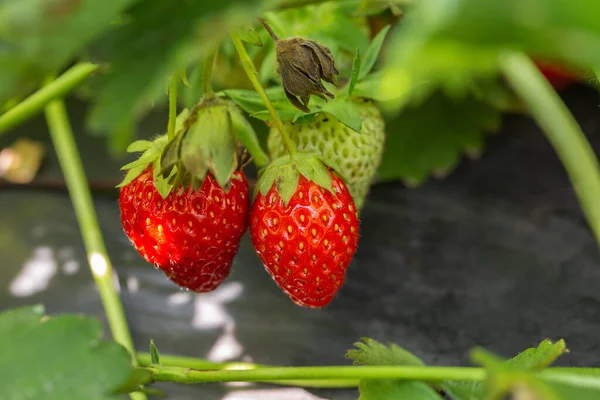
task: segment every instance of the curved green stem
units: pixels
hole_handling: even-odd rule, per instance
[[[559,96],[528,56],[520,53],[509,53],[502,58],[500,66],[507,79],[528,106],[533,116],[545,133],[561,160],[570,178],[584,212],[598,242],[600,243],[600,166],[594,153],[579,125]]]
[[[91,195],[83,167],[68,118],[66,109],[62,100],[54,100],[45,107],[45,114],[52,141],[58,156],[82,235],[87,254],[90,267],[100,293],[107,318],[115,341],[121,344],[131,352],[134,365],[138,363],[134,356],[135,351],[121,302],[113,284],[113,270],[99,226]],[[132,394],[133,399],[143,400],[147,397],[141,393]]]
[[[246,370],[262,368],[270,368],[270,366],[258,364],[242,362],[234,362],[218,363],[199,358],[164,355],[160,354],[160,360],[162,365],[167,365],[171,367],[175,367],[190,368],[200,370]],[[321,379],[317,380],[274,380],[265,382],[272,384],[286,386],[314,388],[353,388],[358,386],[359,380],[355,379]],[[151,366],[151,357],[149,353],[137,353],[139,365],[144,366]]]
[[[281,119],[266,94],[260,82],[259,77],[253,62],[246,50],[242,41],[236,33],[231,33],[231,38],[240,58],[243,67],[249,79],[270,113],[276,126],[281,133],[285,147],[292,158],[295,158],[296,151],[292,141],[289,137]]]
[[[212,74],[213,68],[218,51],[218,47],[215,47],[214,50],[209,52],[206,56],[203,63],[202,76],[202,86],[205,99],[212,99],[214,96],[212,85]]]
[[[56,79],[28,97],[12,108],[0,116],[0,134],[4,133],[39,113],[50,101],[67,95],[72,89],[91,75],[100,66],[90,63],[84,62],[75,65]]]
[[[183,383],[218,382],[264,382],[298,380],[336,380],[341,379],[350,380],[373,379],[417,380],[422,381],[437,382],[449,380],[466,381],[481,381],[485,379],[487,373],[483,368],[461,367],[387,366],[336,366],[314,367],[278,367],[249,369],[213,370],[207,370],[203,371],[182,367],[152,365],[143,369],[152,372],[154,381],[163,381]]]
[[[178,88],[180,77],[180,73],[174,73],[171,77],[169,88],[169,106],[168,123],[167,136],[170,141],[175,135],[176,122],[177,114],[177,104]]]

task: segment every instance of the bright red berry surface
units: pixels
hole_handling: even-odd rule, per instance
[[[196,292],[208,292],[214,290],[229,274],[234,257],[238,250],[240,240],[248,227],[249,201],[249,193],[248,182],[242,172],[237,172],[231,182],[231,186],[228,192],[224,191],[209,173],[198,192],[187,188],[180,196],[174,188],[167,198],[163,199],[153,184],[152,170],[149,168],[120,191],[121,222],[125,232],[134,246],[145,259],[160,269],[173,281],[180,286]]]
[[[335,195],[301,176],[297,189],[286,207],[274,187],[264,196],[259,193],[256,198],[251,212],[250,231],[251,239],[264,266],[280,288],[297,304],[304,307],[319,308],[331,302],[344,282],[347,268],[357,248],[359,223],[354,202],[344,182],[332,173]]]
[[[538,68],[554,88],[558,90],[562,89],[566,87],[575,82],[576,82],[577,78],[573,72],[566,69],[560,66],[547,63],[535,62]]]

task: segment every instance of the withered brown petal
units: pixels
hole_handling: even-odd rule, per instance
[[[320,68],[321,78],[329,83],[336,84],[336,80],[334,74],[338,76],[339,72],[335,67],[335,62],[332,54],[330,49],[316,42],[312,41],[307,41],[302,45],[309,48],[314,54],[317,59]]]
[[[306,101],[306,105],[304,105],[299,101],[297,97],[294,96],[290,93],[284,87],[284,91],[287,97],[291,104],[300,110],[306,113],[310,113],[310,109],[306,106],[308,105],[308,101]]]
[[[291,94],[295,96],[302,96],[310,94],[314,91],[314,83],[308,78],[303,74],[298,72],[292,65],[286,64],[281,65],[280,73],[282,80],[284,88]]]

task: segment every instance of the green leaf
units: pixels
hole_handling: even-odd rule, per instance
[[[442,400],[442,397],[433,389],[425,383],[417,382],[406,382],[390,380],[361,380],[359,386],[360,395],[358,400]]]
[[[421,366],[425,364],[416,356],[402,348],[392,343],[386,346],[375,340],[368,338],[361,338],[362,342],[358,342],[354,343],[355,349],[348,350],[345,357],[352,360],[354,365],[396,365]]]
[[[520,353],[510,360],[504,361],[493,355],[481,349],[474,350],[473,356],[477,362],[489,368],[506,372],[515,373],[525,371],[537,371],[547,367],[555,361],[559,356],[568,352],[564,340],[560,340],[555,343],[547,339],[539,344],[536,348],[530,348]],[[486,390],[486,386],[480,382],[444,382],[443,386],[448,395],[455,400],[476,400],[485,398]],[[498,390],[505,390],[504,385]]]
[[[261,146],[255,131],[252,126],[238,110],[231,110],[231,120],[234,132],[239,141],[243,144],[253,158],[255,163],[259,167],[265,167],[269,162],[269,156],[264,151]]]
[[[25,398],[51,400],[77,400],[82,399],[99,400],[120,399],[115,393],[125,386],[136,387],[149,381],[150,375],[141,371],[135,373],[131,363],[131,356],[122,346],[102,339],[103,333],[102,324],[98,319],[79,315],[64,315],[48,318],[43,317],[43,308],[37,306],[6,311],[0,314],[0,355],[0,398],[5,399]]]
[[[376,62],[385,39],[392,25],[388,25],[381,30],[375,37],[368,48],[366,52],[360,69],[360,73],[358,79],[361,80],[365,78],[371,71]]]
[[[222,91],[223,93],[249,114],[252,114],[267,111],[263,101],[256,91],[252,90],[236,89]],[[284,110],[294,110],[292,105],[289,104],[282,87],[279,86],[266,89],[265,92],[267,96],[277,111]]]
[[[172,72],[183,69],[196,62],[212,47],[232,30],[239,28],[240,22],[244,22],[261,11],[262,2],[258,0],[211,0],[185,2],[141,1],[129,10],[126,23],[115,26],[111,33],[98,42],[96,54],[105,62],[110,63],[111,67],[107,73],[98,79],[98,93],[89,116],[88,123],[92,130],[98,132],[113,132],[120,127],[130,124],[146,112],[149,104],[153,101],[164,96],[162,92],[166,81]]]
[[[531,348],[527,349],[511,359],[507,361],[508,365],[514,368],[518,368],[530,370],[540,370],[547,367],[555,361],[560,356],[569,352],[569,351],[566,347],[565,341],[561,339],[556,342],[553,342],[549,339],[545,339],[535,348]]]
[[[26,94],[50,74],[62,69],[75,55],[83,51],[93,40],[114,27],[114,22],[125,9],[133,4],[138,0],[115,0],[111,1],[89,0],[70,1],[66,0],[21,0],[0,2],[0,40],[3,49],[0,58],[0,105],[13,96]]]
[[[119,188],[123,187],[127,185],[137,178],[146,168],[148,164],[143,164],[136,166],[133,167],[129,169],[128,170],[124,178],[116,187]]]
[[[158,350],[153,340],[151,338],[149,349],[150,347],[151,363],[154,364],[160,364],[160,358]]]
[[[392,343],[385,345],[375,340],[368,338],[360,338],[363,341],[354,343],[355,349],[348,350],[345,357],[352,360],[354,365],[392,365],[415,366],[423,366],[424,364],[419,358],[402,348]],[[441,396],[433,389],[426,384],[421,382],[411,382],[396,380],[366,380],[364,379],[360,381],[359,388],[360,395],[359,400],[373,400],[418,399],[431,400],[436,399],[440,400]]]
[[[150,148],[152,146],[152,142],[147,140],[139,140],[132,143],[127,147],[127,153],[143,152]]]
[[[352,69],[350,81],[348,85],[348,96],[351,96],[353,92],[355,86],[357,82],[360,71],[361,66],[360,63],[360,51],[357,47],[356,51]]]
[[[558,0],[552,1],[532,0],[481,1],[477,0],[422,0],[407,9],[403,22],[395,32],[386,51],[385,79],[382,87],[392,91],[397,85],[410,86],[421,79],[459,91],[474,77],[498,76],[498,58],[506,52],[515,51],[522,52],[540,59],[549,60],[572,67],[585,69],[600,65],[600,20],[594,17],[600,12],[600,2],[591,2],[584,7],[580,3],[569,0]]]
[[[356,132],[360,133],[362,129],[362,122],[359,111],[356,107],[348,98],[340,96],[326,103],[321,109],[321,110],[330,114],[340,121],[340,122]]]
[[[458,165],[464,152],[476,157],[482,152],[486,133],[497,130],[501,122],[500,112],[488,104],[475,99],[471,96],[460,99],[452,99],[440,93],[436,93],[421,104],[410,104],[395,118],[387,123],[387,131],[386,146],[377,178],[384,181],[400,179],[413,186],[423,183],[432,173],[440,177],[447,174]]]
[[[247,43],[257,46],[261,47],[263,46],[263,42],[261,38],[256,31],[252,25],[247,25],[242,29],[238,30],[238,34],[241,40]]]

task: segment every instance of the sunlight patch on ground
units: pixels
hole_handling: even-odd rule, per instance
[[[127,289],[130,293],[134,293],[138,291],[139,289],[139,282],[138,278],[133,276],[129,276],[127,279]]]
[[[31,296],[46,289],[51,279],[57,272],[58,264],[54,256],[54,251],[49,247],[43,246],[35,249],[32,257],[24,263],[20,272],[13,280],[10,284],[10,293],[16,297],[26,297]]]
[[[168,296],[167,301],[169,305],[177,306],[186,304],[192,301],[192,294],[189,292],[177,292],[179,293],[174,293]]]
[[[215,291],[208,293],[196,294],[194,297],[194,312],[191,323],[192,327],[199,330],[209,330],[222,329],[222,332],[208,353],[206,358],[212,361],[219,362],[235,359],[243,355],[244,349],[235,336],[235,321],[232,315],[228,311],[226,305],[240,298],[243,291],[243,285],[239,282],[227,282],[220,285]],[[179,300],[176,295],[183,297],[179,292],[170,296],[168,301],[171,304]]]
[[[217,340],[207,355],[207,357],[210,361],[221,362],[238,358],[242,355],[244,348],[237,340],[234,333],[235,324],[231,323],[224,328],[224,332]]]
[[[243,290],[243,285],[238,282],[227,282],[218,287],[214,292],[199,294],[195,296],[194,307],[194,313],[191,324],[195,328],[201,330],[208,330],[220,328],[230,324],[234,323],[233,318],[227,311],[225,305],[239,298]]]

